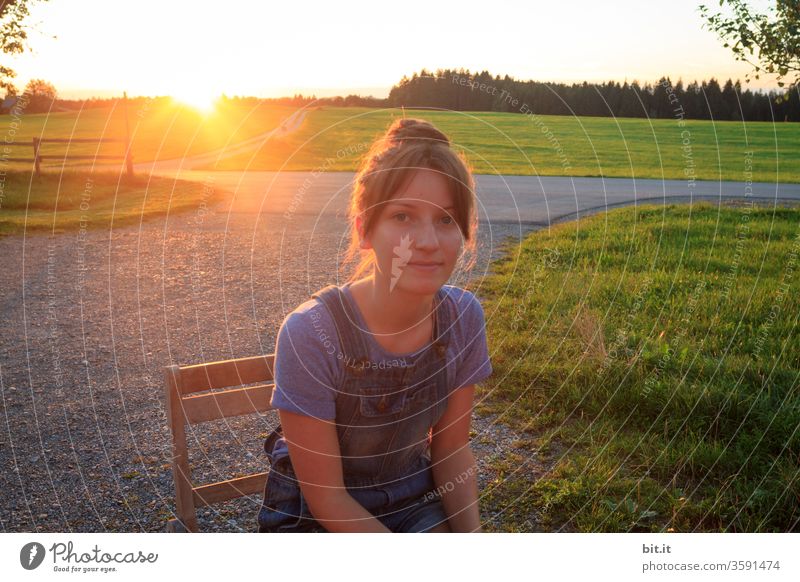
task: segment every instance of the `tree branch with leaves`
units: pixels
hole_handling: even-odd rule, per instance
[[[29,26],[25,22],[29,15],[29,7],[35,3],[48,0],[0,0],[0,51],[5,54],[21,54],[28,48],[27,43]],[[16,91],[12,81],[16,74],[14,70],[7,66],[0,65],[0,87],[11,93]]]
[[[699,10],[706,21],[704,26],[717,33],[718,37],[725,41],[724,46],[730,47],[736,58],[749,64],[754,68],[754,78],[759,79],[761,74],[769,73],[777,75],[777,83],[780,88],[786,86],[785,79],[789,81],[789,89],[797,87],[800,82],[800,0],[776,0],[774,5],[767,14],[756,12],[743,0],[720,0],[719,6],[727,5],[733,14],[725,16],[720,13],[712,14],[706,5],[700,5]],[[749,73],[745,80],[750,83]],[[787,98],[783,95],[778,101]]]

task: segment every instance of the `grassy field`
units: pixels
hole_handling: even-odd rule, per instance
[[[550,116],[533,117],[510,113],[461,113],[406,109],[406,115],[428,119],[445,131],[466,154],[477,172],[495,174],[685,179],[687,170],[701,180],[745,180],[745,151],[753,151],[752,181],[800,182],[800,132],[795,124],[782,123],[686,121],[680,128],[675,120]],[[379,135],[393,119],[402,116],[402,111],[359,108],[326,108],[310,113],[303,127],[296,133],[266,145],[261,151],[222,160],[215,169],[326,170],[352,171],[372,140]]]
[[[255,108],[231,106],[220,108],[206,115],[178,102],[151,101],[136,105],[134,101],[128,108],[128,122],[135,162],[181,158],[224,148],[275,128],[283,119],[296,110],[285,106],[261,105]],[[96,138],[101,137],[122,138],[126,136],[125,110],[120,106],[115,108],[87,109],[81,112],[65,112],[23,115],[14,129],[10,146],[5,141],[15,120],[9,115],[0,116],[0,134],[10,150],[5,153],[10,157],[33,157],[31,139],[35,137],[48,138]],[[42,144],[41,155],[124,155],[124,145],[119,143],[97,144],[74,143],[70,144]],[[108,165],[104,160],[97,160],[97,165]],[[55,165],[55,162],[47,161],[43,165]]]
[[[791,123],[686,121],[683,128],[675,120],[548,116],[533,117],[521,114],[484,112],[464,113],[406,109],[406,115],[427,118],[449,134],[458,147],[464,150],[476,172],[524,175],[587,176],[686,179],[687,174],[701,180],[745,180],[745,152],[752,151],[752,181],[800,183],[800,131]],[[298,132],[268,143],[260,150],[239,154],[203,169],[234,170],[298,170],[353,171],[372,140],[383,132],[391,120],[402,115],[401,109],[325,108],[310,110],[306,120]],[[231,105],[204,116],[188,107],[177,103],[129,108],[135,162],[184,157],[226,147],[273,128],[294,109],[263,104],[255,109]],[[63,113],[24,116],[15,136],[12,156],[31,157],[30,139],[34,136],[67,137],[125,136],[124,113],[119,107],[115,110],[88,110],[82,113]],[[46,145],[43,154],[120,154],[120,145],[72,144],[68,149],[59,145]],[[9,135],[10,116],[0,117],[0,134]]]
[[[44,173],[38,178],[30,172],[8,172],[0,182],[0,236],[34,231],[56,233],[86,229],[106,229],[127,224],[135,224],[154,216],[200,208],[219,200],[224,193],[202,183],[152,177],[138,176],[130,179],[115,173],[95,173],[66,171],[62,173]]]
[[[530,437],[523,445],[551,470],[537,481],[523,476],[527,456],[515,454],[495,462],[502,478],[487,490],[482,502],[503,513],[504,530],[531,531],[526,517],[538,512],[544,529],[590,531],[799,531],[800,527],[800,349],[800,209],[696,206],[626,208],[556,226],[508,247],[509,255],[494,264],[494,271],[480,284],[495,375],[481,388],[482,411],[502,413],[505,420]]]

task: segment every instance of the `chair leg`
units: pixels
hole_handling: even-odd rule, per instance
[[[188,533],[188,531],[184,525],[180,520],[176,519],[170,519],[167,523],[165,527],[165,532],[170,533]]]

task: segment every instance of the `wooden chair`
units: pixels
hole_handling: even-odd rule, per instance
[[[199,532],[196,514],[196,507],[208,506],[251,494],[263,492],[266,483],[267,471],[225,481],[195,486],[192,481],[187,448],[185,426],[204,422],[268,411],[273,387],[274,354],[185,366],[172,365],[165,367],[165,401],[173,448],[172,472],[174,481],[178,519],[169,520],[165,531],[174,532]],[[253,383],[264,383],[254,386],[242,387]]]

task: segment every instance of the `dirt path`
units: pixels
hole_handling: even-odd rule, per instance
[[[191,170],[195,167],[213,163],[231,157],[260,149],[266,143],[272,139],[288,135],[298,130],[301,126],[309,110],[303,109],[294,112],[281,123],[278,127],[240,142],[209,152],[192,156],[154,162],[145,162],[134,164],[134,172],[139,173],[174,174],[182,171]]]

